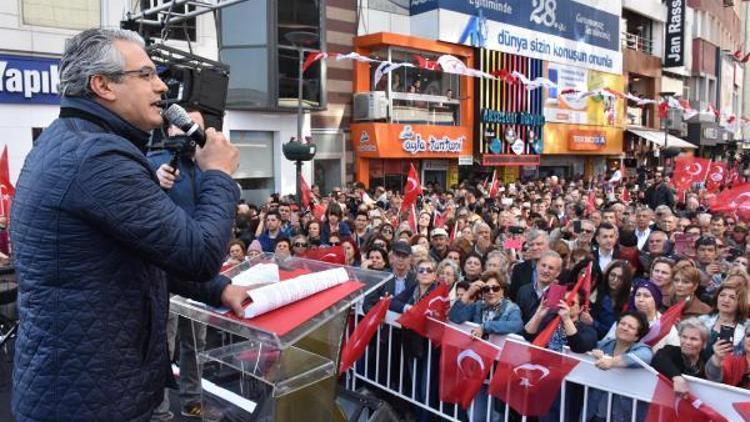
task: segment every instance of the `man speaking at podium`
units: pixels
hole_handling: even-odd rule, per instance
[[[150,131],[162,124],[160,98],[166,90],[144,48],[143,40],[134,31],[94,29],[80,33],[68,41],[60,66],[61,116],[45,130],[28,156],[18,180],[11,221],[11,234],[19,283],[18,301],[20,320],[13,374],[13,410],[18,421],[146,421],[162,398],[169,370],[165,329],[169,307],[165,271],[180,278],[201,281],[204,287],[199,299],[239,311],[246,289],[228,285],[228,280],[217,276],[230,235],[239,191],[230,176],[238,167],[238,152],[220,133],[207,129],[205,147],[196,151],[196,163],[204,172],[192,218],[174,204],[161,189],[144,153]]]

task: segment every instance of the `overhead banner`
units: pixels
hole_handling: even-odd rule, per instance
[[[667,0],[667,13],[665,49],[665,62],[664,67],[676,67],[684,65],[685,23],[685,0]]]
[[[603,126],[611,126],[623,128],[626,120],[624,99],[611,96],[592,96],[578,97],[571,95],[564,95],[560,92],[566,89],[587,92],[605,88],[620,90],[624,88],[624,76],[589,70],[584,68],[551,63],[547,63],[547,77],[557,84],[557,88],[549,89],[544,102],[544,116],[547,122]]]
[[[621,0],[412,0],[410,8],[412,34],[433,38],[437,29],[437,37],[442,41],[486,48],[499,51],[548,61],[580,66],[612,73],[622,74],[622,55],[620,49],[620,30]]]

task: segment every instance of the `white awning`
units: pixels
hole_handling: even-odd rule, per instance
[[[627,130],[632,133],[651,142],[660,147],[664,147],[665,141],[665,133],[661,131],[657,131],[641,129],[636,129],[628,128]],[[673,135],[669,134],[667,140],[667,147],[672,148],[688,148],[693,149],[697,148],[695,145]]]

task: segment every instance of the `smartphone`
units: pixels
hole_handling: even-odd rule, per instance
[[[549,286],[545,296],[546,304],[549,309],[555,311],[560,308],[558,307],[559,301],[564,299],[567,290],[566,286],[557,284],[553,284]]]
[[[735,329],[732,326],[720,325],[719,339],[724,340],[730,343],[733,343],[733,338]]]
[[[574,233],[580,233],[582,229],[581,226],[581,221],[579,220],[575,220],[573,223],[573,227]]]

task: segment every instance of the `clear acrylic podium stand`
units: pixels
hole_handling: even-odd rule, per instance
[[[293,421],[316,422],[345,420],[335,404],[336,380],[341,346],[344,336],[348,311],[357,300],[373,292],[393,276],[389,273],[345,267],[351,279],[364,285],[284,334],[279,334],[254,324],[252,319],[242,321],[220,314],[201,304],[174,295],[171,300],[171,311],[196,322],[208,325],[235,336],[242,337],[242,341],[204,352],[200,355],[199,366],[203,380],[204,420],[219,421]],[[252,271],[254,266],[263,263],[276,263],[281,270],[317,272],[342,266],[292,257],[278,259],[272,254],[264,254],[229,270],[225,275],[232,277],[242,272]]]

